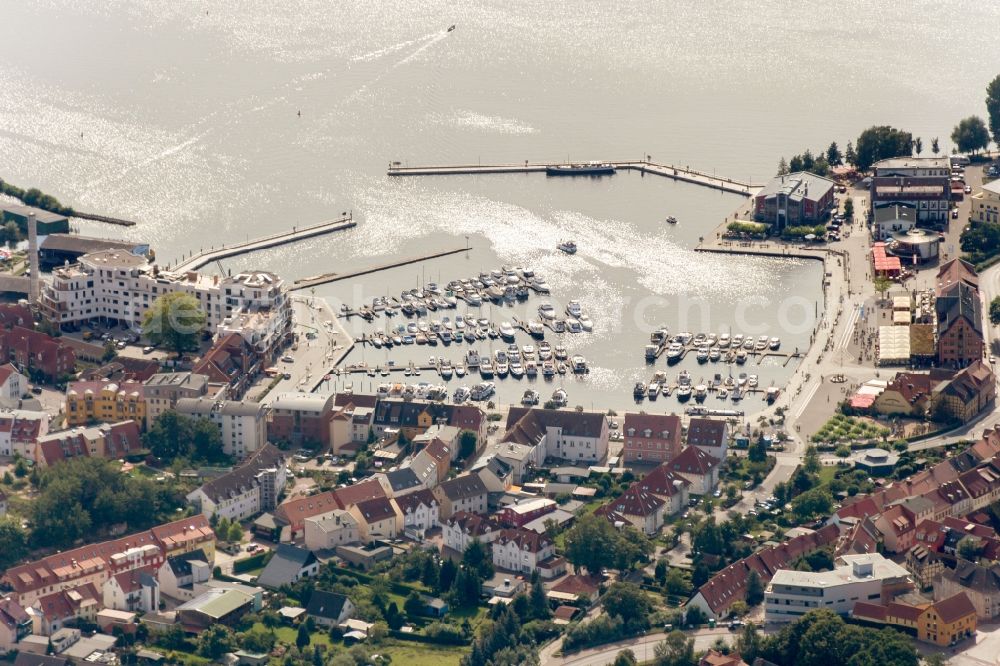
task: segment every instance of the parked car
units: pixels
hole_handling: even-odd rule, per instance
[[[285,355],[280,358],[284,362],[289,363],[293,363],[294,361],[294,357],[290,356],[292,355]]]

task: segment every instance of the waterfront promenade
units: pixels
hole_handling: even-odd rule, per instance
[[[357,225],[350,213],[337,219],[331,220],[307,227],[299,228],[294,227],[289,231],[218,248],[211,248],[206,251],[201,251],[185,259],[170,269],[176,272],[195,271],[208,264],[219,260],[291,243],[353,227]]]
[[[648,160],[632,160],[604,161],[619,170],[636,171],[642,174],[649,174],[698,185],[726,192],[751,197],[761,186],[692,169],[688,166],[678,166],[658,163]],[[391,163],[387,171],[388,176],[437,176],[491,174],[544,173],[549,168],[559,166],[568,166],[572,163],[557,162],[543,163],[526,161],[522,163],[510,164],[478,164],[427,166],[405,166],[397,162]],[[560,177],[589,177],[582,174],[578,176],[557,176]]]

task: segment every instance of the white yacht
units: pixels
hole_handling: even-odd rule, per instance
[[[580,355],[576,355],[571,358],[572,368],[574,373],[584,373],[588,372],[588,368],[587,363],[584,357]]]
[[[453,395],[453,402],[457,404],[461,404],[470,398],[471,394],[471,390],[464,386],[459,386],[455,391]]]
[[[466,354],[465,362],[467,366],[472,367],[478,367],[480,363],[480,356],[476,350],[469,350]]]
[[[540,397],[539,393],[533,389],[529,389],[524,392],[521,400],[521,404],[525,406],[531,406],[539,404]]]
[[[500,324],[499,331],[502,338],[506,340],[512,340],[515,335],[515,330],[509,322],[505,321]]]
[[[583,331],[583,327],[578,319],[572,317],[566,318],[566,328],[567,332],[575,334]]]
[[[495,390],[495,385],[491,382],[484,382],[475,385],[471,392],[471,399],[479,401],[485,400],[491,396]]]
[[[582,314],[577,318],[584,332],[593,332],[593,323],[589,316],[585,314]]]
[[[724,333],[719,336],[718,341],[718,346],[721,348],[729,348],[731,341],[731,337],[728,333]]]
[[[750,374],[747,379],[747,383],[748,387],[752,389],[758,387],[759,383],[759,378],[757,374]]]
[[[510,362],[509,367],[509,371],[512,378],[520,379],[524,374],[524,369],[520,359],[516,357],[513,357]]]
[[[551,400],[553,404],[557,407],[565,407],[568,403],[568,395],[564,389],[560,388],[553,392]]]
[[[536,320],[530,320],[528,323],[528,331],[531,336],[536,338],[540,338],[544,337],[544,327],[542,323]]]
[[[582,313],[582,308],[580,302],[576,300],[570,300],[567,305],[565,309],[566,313],[570,316],[574,318],[578,318]]]
[[[771,337],[769,341],[769,349],[774,350],[778,350],[781,344],[780,338],[776,337]]]
[[[556,315],[555,311],[551,303],[544,303],[539,306],[538,311],[539,315],[544,319],[549,320],[555,319]]]
[[[682,344],[678,342],[672,342],[667,349],[666,355],[668,363],[676,362],[680,360],[684,352],[684,348]]]

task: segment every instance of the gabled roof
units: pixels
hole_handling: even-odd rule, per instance
[[[959,282],[944,288],[935,303],[938,321],[938,329],[939,335],[947,331],[957,319],[966,319],[972,329],[981,336],[982,332],[982,322],[981,303],[976,289],[963,282]]]
[[[468,499],[487,494],[488,490],[483,482],[478,475],[472,474],[468,474],[444,481],[439,487],[442,493],[452,502]]]
[[[386,497],[384,489],[380,483],[375,479],[368,479],[343,488],[339,488],[333,491],[341,508],[347,508],[351,506],[367,500]]]
[[[385,477],[391,488],[394,495],[403,491],[421,486],[420,480],[411,468],[405,467],[385,473]]]
[[[687,434],[687,444],[691,446],[703,446],[713,448],[721,447],[725,443],[726,421],[699,417],[693,417],[689,422]]]
[[[332,620],[338,620],[348,599],[345,595],[318,589],[312,593],[306,610],[307,614],[311,616]]]
[[[666,463],[670,470],[680,473],[685,473],[702,476],[709,474],[720,465],[720,461],[716,458],[702,449],[695,446],[688,446],[683,449],[679,455],[673,460]]]
[[[256,451],[242,463],[227,473],[201,486],[201,491],[216,503],[239,495],[254,487],[258,484],[258,478],[262,471],[277,468],[285,464],[285,455],[281,450],[271,444],[267,443]]]
[[[625,516],[631,516],[646,517],[654,514],[661,510],[665,503],[662,499],[653,493],[644,491],[638,485],[633,484],[618,498],[598,508],[595,512],[602,516],[610,512]]]
[[[317,562],[315,555],[309,550],[286,544],[279,544],[273,556],[259,576],[257,582],[258,584],[266,587],[275,588],[294,582],[302,570]]]
[[[393,500],[404,515],[409,512],[415,511],[422,505],[429,507],[436,506],[437,501],[432,492],[426,489],[421,489],[396,498]]]
[[[660,414],[627,412],[624,418],[622,428],[626,436],[633,437],[647,437],[667,440],[676,444],[680,444],[681,428],[681,422],[680,417],[674,414]]]
[[[292,526],[293,530],[297,531],[302,530],[304,519],[326,513],[332,510],[345,508],[338,500],[333,491],[327,491],[313,496],[301,497],[285,501],[275,509],[274,513],[277,518]]]
[[[526,551],[533,553],[538,553],[552,545],[552,541],[546,536],[533,531],[521,528],[513,528],[511,529],[503,529],[496,543],[502,546],[509,543],[514,543],[519,550]]]
[[[606,424],[606,418],[604,414],[599,412],[568,410],[558,410],[517,407],[510,407],[506,424],[508,430],[529,414],[543,428],[556,428],[561,429],[563,436],[595,438],[600,437]]]
[[[960,592],[943,600],[934,602],[931,607],[937,611],[939,618],[944,622],[949,624],[976,613],[975,607],[964,592]]]
[[[473,537],[477,537],[482,536],[488,533],[497,531],[501,527],[490,517],[484,517],[470,512],[460,511],[452,515],[445,523],[449,526],[456,527]]]
[[[391,501],[384,497],[379,498],[375,498],[357,503],[356,507],[358,512],[368,524],[372,524],[387,519],[396,517],[396,513]]]
[[[199,562],[208,563],[209,559],[201,548],[192,551],[168,558],[165,563],[169,566],[175,577],[183,577],[191,574],[192,570],[191,562]]]

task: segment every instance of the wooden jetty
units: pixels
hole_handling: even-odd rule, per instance
[[[647,160],[604,161],[617,169],[654,175],[703,186],[729,193],[739,194],[748,197],[754,194],[761,186],[747,182],[723,177],[690,168],[659,163]],[[405,166],[397,162],[391,163],[387,171],[388,176],[432,176],[494,174],[545,173],[549,168],[571,165],[563,162],[542,163],[526,161],[522,163],[510,164],[419,166]]]
[[[332,273],[296,280],[288,291],[294,291],[361,276],[411,264],[456,254],[468,250],[468,246],[459,248],[455,248],[380,264],[342,274]],[[360,313],[351,311],[348,316]]]
[[[178,272],[194,271],[212,262],[260,250],[287,244],[314,237],[354,227],[358,224],[353,219],[352,214],[348,214],[343,217],[302,228],[294,228],[290,231],[280,233],[228,246],[224,246],[200,252],[182,261],[170,270]]]

